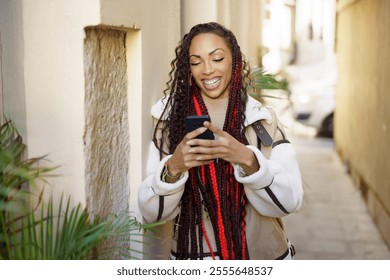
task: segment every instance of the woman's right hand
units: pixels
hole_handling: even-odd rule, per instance
[[[205,127],[201,127],[197,129],[186,134],[185,136],[176,148],[171,158],[167,162],[167,166],[170,174],[175,176],[180,174],[188,170],[193,167],[201,166],[210,163],[210,160],[205,161],[197,160],[197,155],[193,153],[189,153],[191,146],[187,145],[188,141],[195,138],[205,132],[208,129]],[[202,140],[205,141],[215,141],[213,140]]]

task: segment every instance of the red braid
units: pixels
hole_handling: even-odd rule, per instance
[[[218,224],[219,232],[218,236],[221,248],[222,259],[228,259],[229,255],[228,244],[225,233],[225,228],[224,223],[222,217],[221,204],[219,196],[218,184],[216,174],[215,165],[213,161],[211,164],[209,164],[211,179],[212,177],[212,184],[213,194],[215,195],[215,199],[217,203],[217,220]]]
[[[226,238],[224,230],[225,227],[223,221],[221,212],[221,208],[218,190],[218,184],[214,161],[213,162],[209,164],[210,173],[211,177],[212,189],[217,205],[217,219],[219,231],[219,241],[221,242],[220,246],[221,246],[222,259],[228,259],[228,247]],[[194,94],[193,96],[194,106],[196,114],[199,116],[203,114],[202,110],[196,96]],[[205,166],[201,166],[202,178],[203,184],[205,181],[205,170],[204,172]]]
[[[223,180],[219,181],[218,178],[218,174],[215,162],[211,162],[208,166],[200,166],[201,178],[203,185],[206,185],[206,173],[208,173],[210,177],[210,184],[215,206],[215,227],[217,246],[219,249],[221,259],[233,259],[238,256],[241,256],[239,258],[244,259],[246,255],[246,248],[245,227],[243,227],[245,214],[245,211],[239,211],[239,209],[243,209],[246,203],[242,199],[242,192],[238,191],[239,189],[243,190],[243,187],[235,181],[233,173],[233,168],[231,164],[225,164],[225,172],[219,172],[227,175],[227,186],[221,186]],[[195,91],[193,95],[193,103],[196,115],[200,115],[207,114],[207,110],[204,104],[203,100],[199,91]],[[238,213],[236,220],[241,222],[236,229],[232,228],[232,227],[229,215],[224,209],[228,209],[232,213]],[[238,112],[236,107],[233,107],[233,122],[229,124],[229,129],[227,130],[238,132],[235,128]],[[241,236],[239,242],[242,245],[237,254],[233,248],[238,246],[233,239],[233,235]],[[209,244],[207,235],[204,229],[202,228],[204,234],[210,250],[212,251],[211,245]],[[224,208],[223,202],[221,202],[226,200],[227,204]],[[221,190],[226,189],[225,195]],[[239,233],[235,232],[239,229]],[[224,199],[221,197],[227,197]]]

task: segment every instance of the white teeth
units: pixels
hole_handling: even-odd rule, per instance
[[[202,81],[207,85],[212,85],[217,83],[221,78],[213,78],[215,79],[207,80]]]

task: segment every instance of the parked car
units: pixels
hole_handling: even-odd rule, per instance
[[[293,115],[295,120],[305,125],[317,128],[319,136],[329,137],[333,137],[333,131],[334,123],[333,119],[336,102],[335,95],[336,91],[337,73],[335,58],[332,58],[326,60],[310,64],[300,65],[296,65],[286,69],[289,82],[290,102],[291,100]]]

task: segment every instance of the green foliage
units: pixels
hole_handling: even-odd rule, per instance
[[[251,78],[254,86],[254,90],[248,90],[249,94],[260,101],[263,101],[264,96],[265,97],[278,98],[271,95],[262,93],[265,89],[269,94],[270,90],[288,90],[288,83],[286,79],[281,79],[276,75],[268,74],[261,68],[256,68],[251,70]]]
[[[0,211],[6,211],[12,213],[21,211],[25,208],[33,194],[28,188],[22,187],[28,183],[31,187],[35,188],[39,180],[45,181],[43,176],[54,168],[39,167],[38,162],[43,158],[35,158],[27,160],[23,160],[23,154],[26,148],[21,137],[13,124],[10,120],[6,120],[4,124],[0,126]]]
[[[0,127],[0,259],[19,260],[42,260],[46,259],[57,260],[106,259],[123,259],[134,258],[134,253],[141,253],[130,248],[130,242],[140,242],[138,237],[142,235],[145,230],[151,230],[160,223],[144,225],[127,213],[105,217],[91,217],[86,208],[82,208],[80,204],[72,207],[69,197],[65,204],[62,196],[56,208],[52,197],[46,203],[42,200],[44,188],[39,188],[38,181],[45,182],[45,177],[49,176],[53,168],[43,167],[39,165],[43,158],[23,160],[23,154],[26,148],[20,136],[12,122],[8,120]]]
[[[255,88],[259,90],[266,89],[270,90],[271,89],[287,90],[288,86],[287,80],[283,79],[278,79],[278,76],[270,74],[268,74],[261,68],[256,68],[251,72]]]

